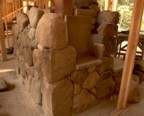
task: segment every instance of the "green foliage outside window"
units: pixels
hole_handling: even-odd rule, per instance
[[[120,14],[119,27],[120,30],[129,30],[131,22],[133,7],[133,0],[119,0],[117,9]],[[104,10],[104,4],[105,0],[97,0],[99,3],[99,7],[100,5],[101,10]],[[141,28],[141,31],[144,31],[144,14],[143,16]]]

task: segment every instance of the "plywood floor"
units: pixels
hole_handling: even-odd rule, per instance
[[[21,90],[20,83],[18,79],[16,77],[14,67],[14,60],[7,60],[9,61],[2,63],[1,61],[0,64],[0,78],[4,78],[9,85],[9,90],[5,92],[0,92],[0,116],[43,116],[43,113],[40,107],[35,105],[31,100],[30,96],[25,92]]]

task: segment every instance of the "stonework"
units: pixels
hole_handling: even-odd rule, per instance
[[[66,26],[64,21],[62,17],[59,15],[51,13],[46,13],[48,14],[44,14],[44,15],[40,20],[37,27],[36,32],[36,39],[37,39],[39,44],[43,47],[45,48],[60,49],[65,48],[67,46],[68,40],[66,32]],[[60,28],[57,28],[58,27]]]
[[[18,22],[13,29],[15,37],[14,41],[15,41],[16,68],[16,72],[22,83],[23,89],[29,93],[34,103],[42,107],[44,112],[44,116],[70,116],[74,113],[78,113],[93,107],[99,103],[103,98],[113,94],[117,88],[116,83],[120,84],[121,75],[122,71],[118,70],[117,69],[117,73],[113,68],[115,59],[110,55],[114,53],[114,47],[111,46],[115,44],[114,37],[117,31],[116,25],[117,23],[117,14],[108,11],[108,17],[104,17],[105,12],[101,13],[98,6],[97,1],[93,0],[83,0],[86,2],[83,3],[79,0],[75,0],[74,3],[77,13],[76,16],[68,16],[64,18],[58,14],[46,12],[45,13],[41,10],[37,8],[33,7],[29,10],[28,16],[25,14],[20,14],[18,17]],[[97,24],[99,24],[99,28],[95,28]],[[100,19],[101,16],[102,22]],[[93,32],[97,32],[93,34]]]

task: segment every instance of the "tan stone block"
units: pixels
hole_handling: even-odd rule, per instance
[[[33,64],[33,52],[31,48],[32,47],[27,47],[29,48],[24,48],[24,56],[25,62],[27,62],[31,67]]]
[[[115,84],[112,78],[112,77],[109,78],[104,80],[97,83],[96,88],[97,92],[96,96],[99,100],[100,99],[109,95],[113,94],[114,92],[114,88]]]
[[[35,7],[32,7],[29,11],[28,15],[29,13],[28,17],[29,15],[30,25],[34,28],[36,28],[39,21],[42,16],[43,16],[44,13],[45,12]]]
[[[71,75],[71,80],[75,83],[82,85],[85,79],[87,78],[88,74],[87,70],[85,69],[81,69],[83,70],[78,70],[74,71]]]
[[[35,38],[35,33],[36,29],[35,28],[31,28],[28,33],[28,37],[32,40],[36,39]]]
[[[35,36],[38,42],[41,46],[45,48],[60,49],[65,48],[67,46],[68,40],[66,29],[66,25],[63,18],[60,15],[52,13],[47,13],[43,15],[39,22],[36,30],[36,34]]]
[[[119,13],[118,12],[110,11],[101,11],[100,13],[99,11],[98,18],[98,23],[108,22],[116,24],[119,22]]]
[[[113,57],[103,57],[102,60],[103,61],[101,65],[96,66],[96,72],[101,75],[105,72],[108,71],[112,71],[113,65]]]
[[[39,73],[41,77],[42,75],[42,53],[39,49],[35,49],[33,52],[33,57],[34,67]]]
[[[82,88],[81,87],[79,84],[74,83],[74,94],[76,95],[80,93]]]
[[[81,94],[77,94],[79,95],[74,96],[73,103],[73,111],[76,113],[78,113],[91,108],[97,104],[98,102],[98,101],[95,97],[94,95],[93,95],[88,91],[84,89],[79,93]]]
[[[29,23],[29,19],[27,15],[24,13],[19,13],[17,19],[17,21],[19,32],[21,32],[27,27]]]
[[[35,103],[41,105],[42,103],[42,99],[41,86],[41,78],[37,76],[39,75],[35,73],[34,76],[34,78],[33,78],[31,83],[30,94],[34,102]],[[37,73],[38,73],[38,72],[37,71]]]
[[[92,94],[96,96],[97,92],[96,88],[94,88],[90,90]]]
[[[72,104],[73,90],[73,86],[71,82],[72,81],[70,81],[66,79],[62,80],[56,83],[52,84],[48,84],[48,83],[44,85],[46,86],[44,91],[43,92],[43,107],[45,114],[45,116],[71,116],[72,112]]]
[[[29,92],[30,92],[30,89],[32,81],[33,76],[30,75],[28,76],[24,79],[24,86],[26,91]]]
[[[43,56],[42,65],[42,69],[44,77],[47,81],[51,83],[52,82],[54,82],[60,80],[64,78],[68,75],[75,69],[76,63],[76,56],[75,49],[71,46],[67,46],[69,47],[59,50],[47,50],[45,49]]]
[[[90,89],[92,89],[96,86],[99,79],[100,79],[100,75],[97,75],[99,74],[95,71],[90,73],[89,74],[85,81],[84,82],[82,87],[86,89],[92,90]]]
[[[140,86],[138,82],[133,80],[132,80],[130,85],[128,98],[127,102],[130,103],[135,103],[140,102],[141,95],[140,90]]]

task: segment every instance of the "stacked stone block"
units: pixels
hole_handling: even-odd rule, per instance
[[[91,32],[92,26],[96,23],[93,23],[93,18],[98,16],[96,11],[94,16],[92,10],[92,16],[68,16],[65,21],[60,15],[52,13],[45,13],[37,8],[32,7],[28,13],[28,15],[21,13],[18,17],[17,23],[14,27],[15,46],[16,64],[16,71],[17,75],[21,80],[23,84],[23,88],[28,92],[35,103],[41,105],[43,109],[46,116],[71,116],[73,112],[78,113],[88,109],[94,106],[100,102],[103,98],[114,93],[115,82],[112,77],[113,57],[110,57],[110,53],[113,53],[106,50],[108,44],[104,44],[105,39],[95,40],[94,38],[91,42]],[[104,23],[100,27],[98,36],[102,34],[105,37],[107,37],[109,32],[108,27],[113,27],[113,25]],[[92,8],[96,8],[97,4],[95,2],[88,7]],[[78,9],[77,10],[79,13],[88,14],[89,11],[82,11]],[[111,32],[111,36],[116,33]]]

